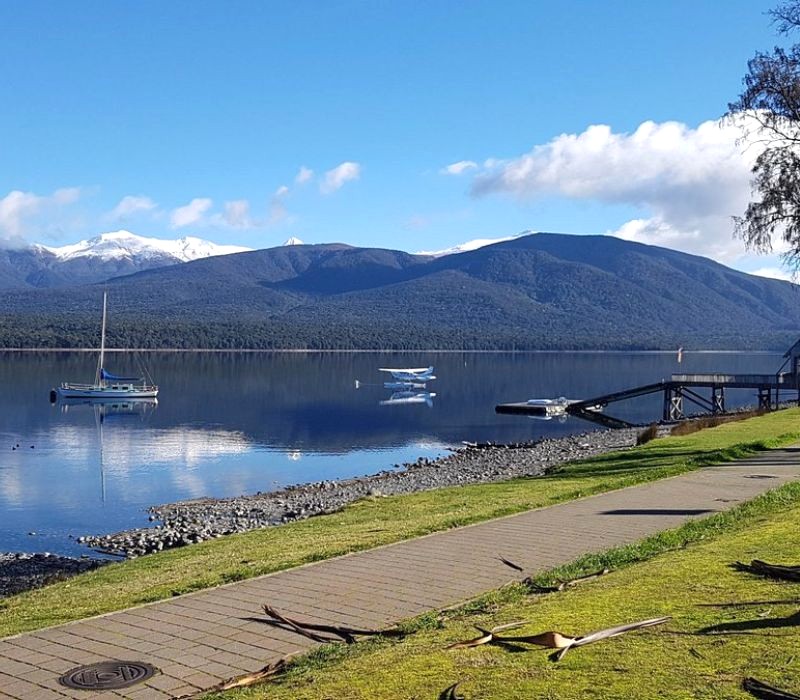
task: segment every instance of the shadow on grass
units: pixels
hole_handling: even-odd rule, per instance
[[[740,607],[761,606],[770,605],[800,605],[800,599],[792,598],[793,599],[775,600],[743,601],[737,601],[718,603],[711,603],[697,604],[697,607],[708,607],[717,608]]]
[[[745,633],[758,630],[773,629],[777,629],[800,626],[800,610],[791,615],[781,618],[758,618],[750,620],[717,624],[698,630],[698,634],[726,634]]]
[[[602,511],[600,515],[644,515],[665,516],[679,515],[683,516],[700,515],[708,513],[718,512],[711,509],[615,509],[617,510]]]

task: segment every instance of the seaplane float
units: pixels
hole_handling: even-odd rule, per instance
[[[399,390],[426,389],[426,382],[437,379],[433,374],[434,368],[431,366],[426,368],[379,368],[380,372],[388,373],[392,376],[392,381],[383,382],[386,389]]]

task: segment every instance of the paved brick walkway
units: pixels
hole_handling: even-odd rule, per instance
[[[589,552],[604,550],[730,507],[800,476],[800,446],[771,452],[725,466],[704,469],[686,475],[432,535],[132,609],[0,640],[0,699],[45,700],[60,698],[128,698],[132,700],[166,699],[199,692],[233,676],[258,669],[284,655],[308,650],[314,643],[296,634],[245,619],[260,614],[263,603],[307,620],[380,628],[431,609],[446,607],[508,582],[512,572],[496,558],[499,554],[524,566],[528,572],[543,571]],[[74,666],[111,659],[149,662],[161,671],[151,679],[123,691],[92,692],[63,688],[56,679]]]

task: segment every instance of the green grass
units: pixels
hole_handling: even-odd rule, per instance
[[[656,440],[638,448],[567,465],[544,478],[522,479],[502,483],[441,489],[412,495],[361,500],[338,513],[276,528],[255,531],[119,563],[37,590],[0,600],[0,637],[108,612],[344,554],[471,523],[670,476],[709,464],[718,463],[800,440],[800,409],[791,409],[685,436]]]
[[[795,655],[800,641],[800,584],[770,581],[731,570],[730,562],[755,558],[784,562],[800,562],[800,483],[791,483],[734,509],[646,539],[642,542],[584,558],[539,578],[540,583],[573,576],[605,566],[613,567],[612,574],[561,593],[532,595],[521,585],[500,589],[444,616],[427,615],[406,624],[411,634],[402,641],[367,641],[351,647],[328,645],[298,660],[282,679],[248,689],[207,695],[208,700],[305,699],[389,700],[434,698],[455,681],[467,699],[515,700],[519,698],[746,698],[739,687],[743,676],[755,676],[776,686],[800,692],[800,659]],[[473,624],[486,628],[512,621],[527,620],[530,624],[506,634],[522,635],[554,630],[573,636],[622,623],[665,615],[673,616],[668,624],[574,650],[558,663],[548,660],[549,651],[537,647],[515,650],[492,646],[458,650],[445,649],[451,643],[478,636]]]

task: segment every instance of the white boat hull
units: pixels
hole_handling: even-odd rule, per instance
[[[65,398],[81,398],[104,399],[114,400],[155,398],[158,393],[158,387],[154,386],[144,386],[128,388],[71,385],[63,385],[57,390],[60,397]]]

